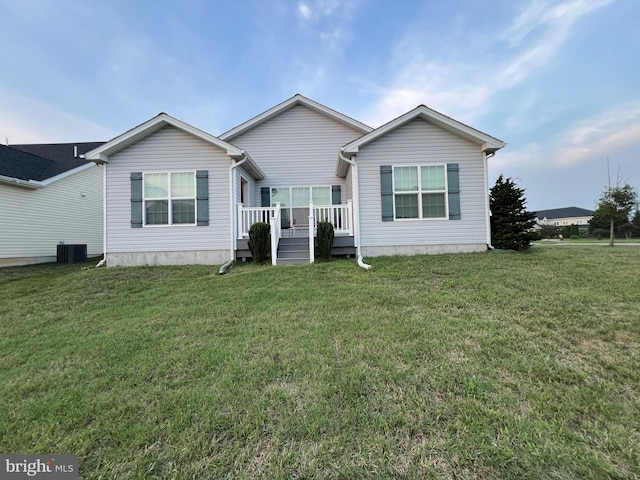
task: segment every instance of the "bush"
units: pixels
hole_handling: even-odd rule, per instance
[[[579,229],[577,225],[573,224],[571,224],[571,225],[563,227],[562,231],[562,235],[566,238],[573,238],[573,236],[579,236]]]
[[[547,239],[551,239],[558,238],[558,237],[560,233],[560,228],[556,226],[552,225],[542,225],[540,228],[539,232],[540,238]]]
[[[596,237],[598,240],[602,240],[604,237],[608,237],[610,232],[606,229],[602,228],[594,228],[592,232],[592,235]]]
[[[270,251],[270,227],[267,223],[261,222],[257,222],[250,227],[249,234],[248,248],[251,252],[254,261],[259,264],[263,263],[269,255]]]
[[[329,261],[331,257],[332,247],[333,249],[334,233],[334,228],[332,222],[322,221],[317,224],[317,236],[318,240],[319,256],[325,261]]]

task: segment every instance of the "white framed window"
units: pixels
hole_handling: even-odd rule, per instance
[[[393,175],[394,218],[398,220],[407,219],[439,219],[448,218],[447,191],[446,165],[441,164],[435,165],[411,166],[393,166]]]
[[[196,180],[195,171],[184,172],[143,173],[143,190],[144,226],[172,225],[196,225]]]

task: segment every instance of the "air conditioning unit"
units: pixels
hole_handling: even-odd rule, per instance
[[[87,244],[57,244],[57,263],[84,263],[87,259]]]

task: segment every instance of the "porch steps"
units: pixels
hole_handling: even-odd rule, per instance
[[[294,237],[290,238],[281,238],[279,244],[277,256],[277,265],[285,265],[308,264],[310,260],[309,239],[304,237]]]

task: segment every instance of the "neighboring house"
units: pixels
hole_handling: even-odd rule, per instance
[[[57,245],[62,242],[66,244],[86,244],[89,257],[103,254],[103,167],[79,157],[82,154],[103,144],[99,142],[85,143],[16,145],[8,146],[0,145],[0,266],[17,265],[56,261]]]
[[[556,226],[560,227],[572,225],[577,225],[578,227],[587,228],[594,213],[594,211],[576,207],[566,207],[555,209],[543,210],[536,212],[536,221],[539,226],[546,225]]]
[[[333,222],[335,230],[334,254],[355,254],[362,265],[362,256],[483,251],[490,244],[487,159],[504,146],[503,142],[422,105],[376,129],[298,94],[282,103],[217,137],[162,113],[86,154],[86,158],[105,165],[105,248],[107,265],[180,264],[219,264],[250,256],[247,244],[249,226],[260,220],[271,224],[273,262],[279,264],[313,262],[315,226],[320,219]]]

